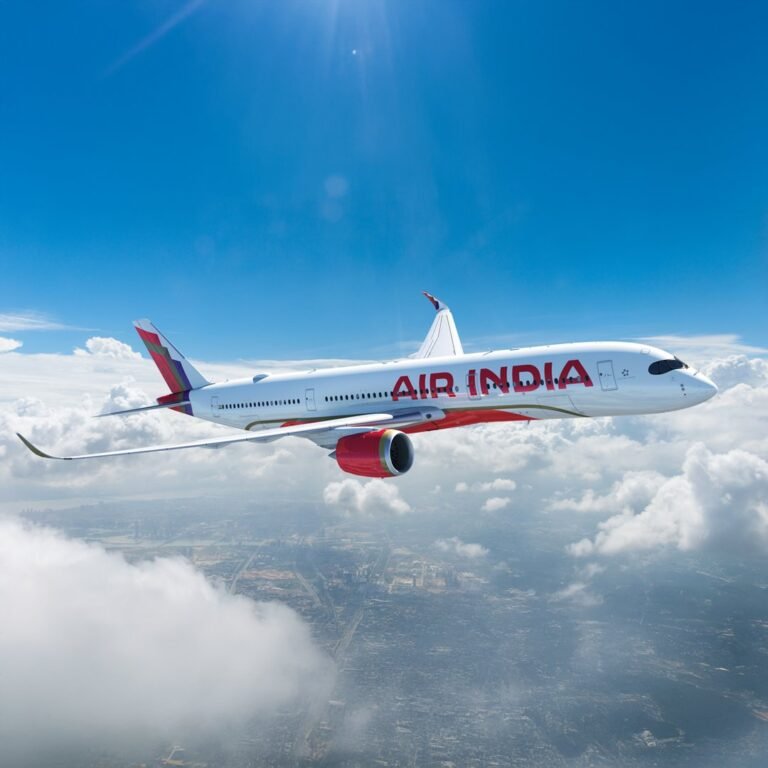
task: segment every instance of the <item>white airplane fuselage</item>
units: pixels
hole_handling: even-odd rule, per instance
[[[677,410],[699,404],[716,393],[716,386],[704,375],[688,366],[653,375],[648,366],[657,361],[676,359],[672,355],[652,346],[623,342],[592,342],[541,346],[437,358],[403,360],[284,374],[272,374],[214,384],[190,392],[190,404],[194,416],[241,429],[254,430],[282,424],[387,411],[411,411],[416,407],[432,407],[444,412],[444,417],[400,431],[413,432],[487,422],[589,417],[652,413]]]

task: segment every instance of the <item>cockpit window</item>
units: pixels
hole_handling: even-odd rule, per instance
[[[673,370],[684,368],[688,368],[688,365],[682,362],[679,358],[675,357],[676,358],[655,361],[649,365],[649,373],[653,375],[659,375],[667,373]]]

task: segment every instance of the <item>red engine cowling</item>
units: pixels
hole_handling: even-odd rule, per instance
[[[414,452],[411,440],[406,434],[393,429],[388,429],[342,437],[336,445],[336,459],[341,469],[348,473],[362,476],[383,478],[404,474],[413,464]]]

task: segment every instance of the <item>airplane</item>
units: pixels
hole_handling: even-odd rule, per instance
[[[201,447],[220,447],[234,443],[270,441],[288,436],[306,437],[328,451],[342,470],[353,475],[381,478],[399,476],[411,470],[415,456],[410,434],[490,422],[512,422],[657,413],[677,410],[703,403],[718,392],[711,379],[664,350],[645,344],[625,342],[567,343],[465,354],[450,308],[427,292],[423,292],[437,313],[419,351],[407,359],[283,374],[258,373],[252,377],[218,383],[209,382],[148,319],[134,322],[136,329],[171,392],[157,398],[157,404],[100,415],[125,415],[167,409],[244,431],[240,434],[181,443],[69,456],[51,456],[17,433],[24,445],[39,457],[66,460],[90,459]]]

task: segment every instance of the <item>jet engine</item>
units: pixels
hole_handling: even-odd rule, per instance
[[[379,430],[379,431],[356,434],[341,438],[336,445],[335,457],[341,469],[348,473],[362,476],[383,478],[405,474],[413,465],[414,451],[410,438],[402,432],[392,429]]]

